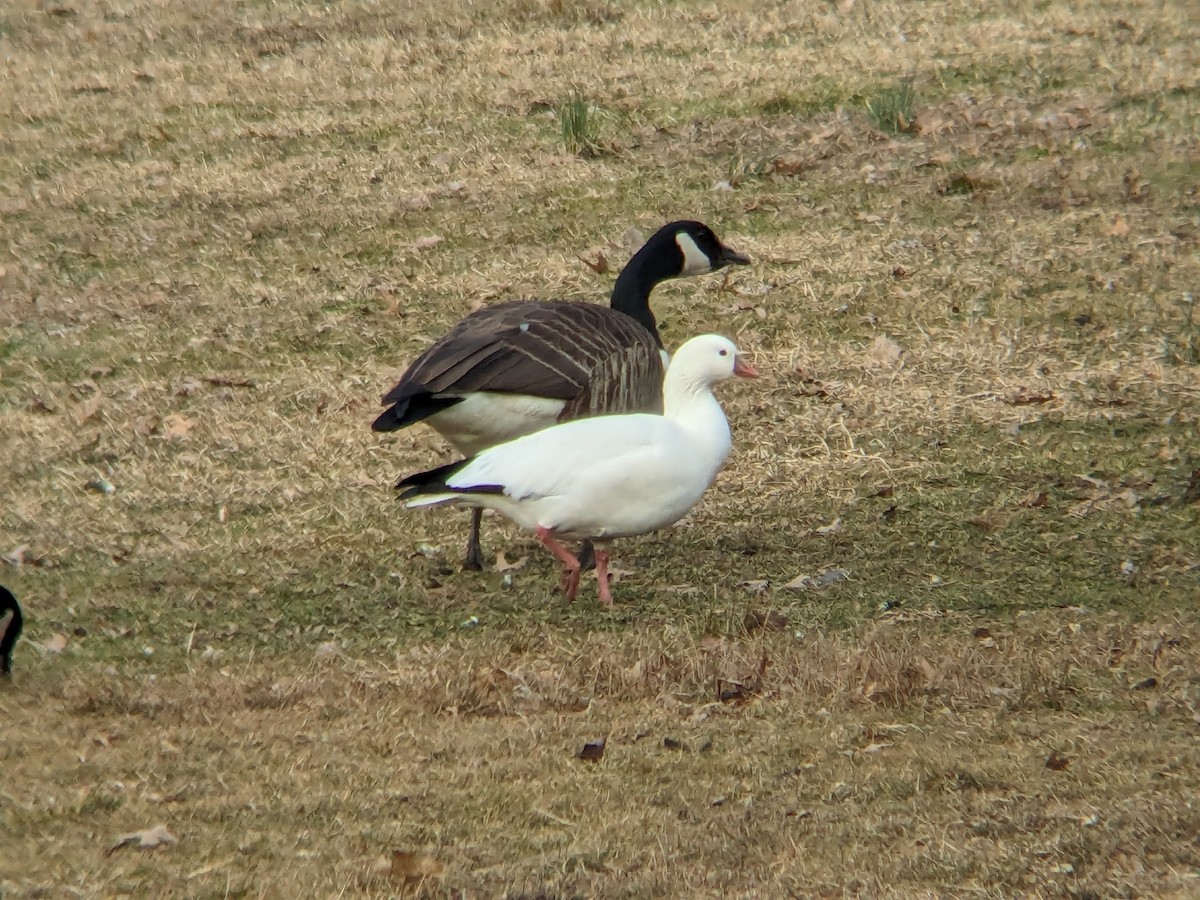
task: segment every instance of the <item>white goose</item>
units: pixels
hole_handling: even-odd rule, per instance
[[[691,509],[714,480],[731,448],[731,435],[726,418],[712,391],[714,384],[731,376],[756,377],[758,373],[740,356],[734,343],[718,335],[701,335],[681,346],[669,365],[663,386],[664,414],[619,414],[569,421],[485,450],[474,457],[404,478],[396,486],[408,508],[452,503],[494,509],[535,535],[564,565],[562,586],[572,601],[578,591],[581,562],[560,544],[558,538],[590,539],[594,542],[600,602],[612,605],[607,575],[608,555],[605,546],[612,538],[649,533],[675,523]]]

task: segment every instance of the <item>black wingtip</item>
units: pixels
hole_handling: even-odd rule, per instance
[[[400,498],[405,499],[427,494],[450,493],[463,495],[478,494],[503,494],[505,490],[504,486],[499,484],[480,484],[461,487],[452,487],[445,483],[447,479],[473,461],[472,457],[404,477],[395,484],[395,489],[401,491]]]
[[[403,394],[394,391],[383,397],[383,402],[394,404],[378,416],[371,425],[374,432],[390,432],[398,430],[421,421],[461,402],[463,398],[455,396],[444,397],[426,392]]]
[[[371,427],[372,431],[381,433],[394,431],[404,427],[402,404],[397,404],[384,411],[373,421]]]
[[[407,498],[424,494],[436,493],[453,490],[446,485],[445,480],[470,462],[470,458],[460,460],[428,470],[412,474],[401,479],[394,485],[395,489],[401,491],[401,499]]]

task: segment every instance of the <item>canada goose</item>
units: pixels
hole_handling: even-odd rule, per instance
[[[732,264],[748,264],[748,257],[722,244],[710,227],[695,221],[676,221],[663,227],[633,256],[617,278],[608,308],[592,304],[557,301],[516,301],[483,308],[467,316],[414,362],[381,400],[388,408],[373,421],[373,431],[392,432],[424,419],[460,452],[467,456],[560,422],[603,413],[661,412],[664,350],[648,300],[653,287],[663,280],[700,274]],[[484,563],[479,541],[481,509],[474,509],[463,568],[480,569]]]
[[[14,595],[6,588],[0,585],[0,678],[11,678],[11,659],[13,648],[23,628],[23,618],[21,609]]]
[[[757,377],[731,341],[718,335],[701,335],[680,346],[668,368],[664,384],[664,412],[605,415],[562,423],[486,450],[474,457],[404,478],[396,486],[408,508],[452,503],[493,508],[536,536],[564,565],[562,586],[573,602],[578,588],[581,563],[557,541],[563,537],[593,540],[601,603],[612,605],[607,575],[608,554],[604,547],[611,538],[649,533],[676,522],[694,506],[718,474],[732,446],[726,418],[711,389],[715,383],[734,375]]]

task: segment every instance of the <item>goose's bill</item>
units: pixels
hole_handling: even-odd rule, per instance
[[[757,378],[758,374],[754,367],[740,355],[735,356],[734,368],[733,372],[735,376],[746,378]]]
[[[714,268],[720,268],[731,264],[742,265],[748,265],[751,261],[750,257],[727,246],[722,245],[721,252]]]

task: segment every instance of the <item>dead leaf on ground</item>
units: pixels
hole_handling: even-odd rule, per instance
[[[392,853],[388,874],[391,879],[408,883],[421,881],[428,878],[443,878],[446,866],[432,855],[397,850]]]
[[[634,570],[629,570],[610,566],[607,571],[610,586],[615,586],[628,576],[636,574]]]
[[[1043,391],[1031,390],[1021,386],[1014,392],[1003,399],[1005,403],[1016,406],[1025,405],[1040,405],[1055,400],[1055,395],[1049,391]]]
[[[848,580],[849,571],[834,568],[826,571],[816,576],[799,575],[783,585],[783,589],[794,590],[808,590],[820,588]]]
[[[60,633],[55,633],[43,643],[44,649],[50,653],[54,654],[58,654],[63,652],[67,646],[68,640],[64,634]]]
[[[190,419],[180,414],[169,414],[162,419],[162,433],[168,440],[179,441],[186,439],[190,431],[196,424],[195,419]]]
[[[495,564],[495,570],[499,573],[503,573],[517,571],[524,568],[528,561],[528,556],[523,556],[511,562],[508,561],[503,551],[498,551],[496,555]]]
[[[784,155],[775,158],[768,164],[767,172],[786,176],[800,175],[809,166],[803,158],[795,155]]]
[[[989,510],[968,518],[967,523],[986,533],[993,533],[1003,529],[1008,524],[1008,515],[999,510]]]
[[[582,256],[576,257],[594,272],[598,274],[606,274],[609,270],[609,265],[608,260],[603,251],[599,251],[595,260],[590,260]]]
[[[743,626],[748,633],[761,630],[772,631],[785,631],[789,626],[788,619],[780,612],[774,609],[766,611],[752,610],[744,616]]]
[[[439,235],[426,235],[416,239],[412,244],[413,249],[420,251],[431,249],[441,243],[445,239]]]
[[[1018,504],[1019,506],[1027,508],[1040,508],[1045,507],[1048,503],[1048,493],[1042,489],[1042,491],[1034,490],[1022,497]]]
[[[575,755],[579,759],[591,762],[596,762],[603,758],[605,751],[607,737],[600,739],[586,742],[582,747]]]
[[[717,697],[721,703],[733,702],[739,704],[746,702],[755,695],[761,692],[765,673],[769,664],[769,655],[764,652],[753,675],[743,680],[735,680],[718,678],[716,681]]]
[[[103,394],[97,390],[91,396],[74,407],[72,411],[72,417],[77,424],[81,424],[95,417],[99,411],[103,401]]]
[[[130,833],[120,837],[115,844],[111,846],[106,853],[110,855],[119,849],[126,847],[134,847],[138,849],[151,849],[176,844],[179,839],[168,831],[165,825],[160,824],[146,830]]]
[[[836,517],[830,524],[817,527],[813,532],[820,536],[832,536],[842,531],[842,521],[840,517]]]
[[[870,359],[880,365],[891,368],[898,366],[905,352],[901,346],[887,336],[879,335],[874,339],[867,352]]]
[[[181,397],[187,397],[195,395],[204,390],[204,386],[200,380],[193,376],[189,376],[181,382],[175,391],[175,395]]]
[[[1070,765],[1071,759],[1065,755],[1061,754],[1056,750],[1052,750],[1047,758],[1045,762],[1045,767],[1055,771],[1062,771],[1067,769]]]
[[[1125,217],[1121,214],[1117,214],[1112,224],[1105,232],[1107,236],[1121,237],[1126,235],[1130,232],[1130,227]]]
[[[214,375],[205,377],[204,381],[215,387],[253,388],[257,387],[257,382],[251,378],[230,376]]]

